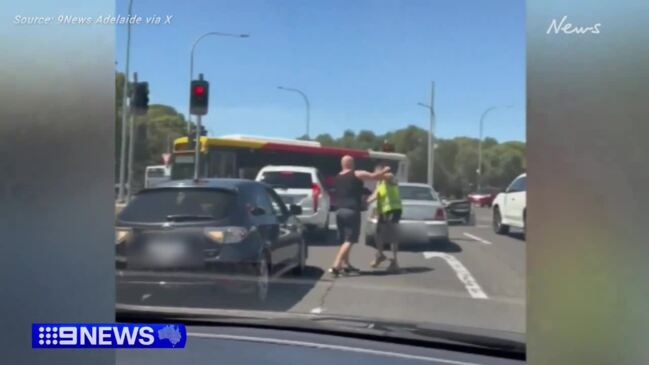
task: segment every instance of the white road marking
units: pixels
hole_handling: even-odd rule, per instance
[[[150,296],[151,298],[151,294],[149,293],[145,293],[147,294],[143,294],[141,298],[141,301],[144,301],[147,300]]]
[[[492,243],[477,236],[464,232],[463,234],[467,237],[471,238],[472,239],[482,243],[491,245]]]
[[[223,334],[188,332],[187,337],[209,338],[236,341],[243,341],[290,346],[297,346],[321,349],[360,353],[405,359],[412,360],[418,360],[427,362],[457,365],[478,365],[477,363],[453,360],[441,358],[408,354],[396,352],[364,348],[339,345],[333,345],[320,343],[272,338],[248,336]]]
[[[444,259],[455,272],[460,281],[465,285],[465,287],[471,296],[476,299],[488,299],[488,297],[466,267],[455,257],[449,254],[438,252],[423,252],[424,257],[427,259],[438,257]]]
[[[323,312],[323,309],[320,307],[315,307],[317,308],[313,308],[310,312],[310,313],[315,314],[319,314]]]

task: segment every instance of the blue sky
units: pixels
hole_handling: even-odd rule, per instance
[[[311,137],[324,132],[338,137],[346,129],[357,131],[366,129],[381,133],[413,124],[427,128],[428,112],[416,103],[430,101],[431,81],[435,81],[436,132],[439,137],[477,136],[480,115],[489,106],[512,104],[514,108],[494,110],[485,120],[485,135],[502,140],[525,140],[525,2],[518,0],[310,0],[187,0],[134,0],[133,14],[141,16],[174,16],[170,24],[132,26],[131,73],[137,70],[139,79],[149,82],[151,102],[171,105],[184,114],[188,107],[189,59],[192,42],[204,32],[250,33],[250,38],[207,37],[198,45],[195,57],[195,74],[202,72],[210,83],[210,112],[203,120],[211,135],[236,133],[291,138],[305,134],[305,103],[298,94],[277,90],[278,85],[302,89],[311,101]],[[116,69],[123,71],[125,58],[126,26],[117,26]],[[117,14],[127,15],[127,0],[118,0]]]

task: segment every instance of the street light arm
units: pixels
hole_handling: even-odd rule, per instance
[[[297,93],[301,95],[304,100],[306,107],[306,134],[307,138],[309,138],[310,122],[310,103],[308,98],[306,94],[300,90],[298,89],[292,88],[288,88],[281,86],[276,87],[280,90],[288,91]]]

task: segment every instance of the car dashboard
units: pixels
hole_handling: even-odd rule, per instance
[[[311,365],[356,364],[386,365],[391,364],[489,365],[502,364],[525,364],[520,360],[510,359],[424,347],[325,334],[292,331],[279,329],[266,329],[246,327],[218,326],[187,326],[187,346],[183,349],[154,351],[150,349],[138,349],[118,350],[116,363],[120,365],[143,364],[203,364],[272,365],[301,364],[307,362]]]

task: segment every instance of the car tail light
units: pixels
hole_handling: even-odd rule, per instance
[[[446,214],[444,209],[442,208],[437,208],[434,218],[434,220],[438,221],[442,221],[446,220]]]
[[[321,186],[316,183],[312,183],[312,188],[313,208],[314,212],[317,212],[318,208],[318,203],[321,192]]]
[[[204,231],[205,235],[213,241],[217,243],[224,244],[229,244],[238,243],[244,240],[247,236],[249,232],[246,228],[242,227],[220,227],[216,228],[206,228]]]

